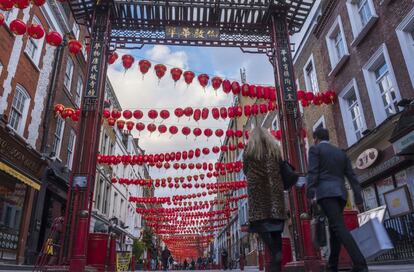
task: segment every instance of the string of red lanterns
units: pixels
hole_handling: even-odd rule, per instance
[[[298,100],[301,104],[303,107],[307,107],[311,105],[320,106],[318,105],[327,104],[325,105],[333,104],[337,101],[337,96],[335,92],[330,90],[323,92],[315,93],[310,91],[298,90],[297,95]]]

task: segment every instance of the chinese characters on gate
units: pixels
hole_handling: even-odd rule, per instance
[[[203,28],[191,27],[166,26],[165,29],[165,35],[167,39],[176,39],[199,40],[219,40],[219,34],[220,36],[219,29],[217,28],[209,28],[201,27]]]
[[[91,57],[91,63],[89,75],[88,79],[86,97],[97,97],[98,91],[98,71],[100,66],[101,56],[102,47],[101,43],[96,42],[98,43],[94,43],[91,49],[92,51],[90,55]]]

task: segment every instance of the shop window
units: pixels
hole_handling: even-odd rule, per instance
[[[339,95],[339,99],[341,112],[348,144],[348,146],[352,145],[359,140],[362,136],[362,132],[365,130],[366,126],[363,110],[360,98],[356,80],[354,78],[344,89]]]
[[[388,117],[398,112],[399,110],[397,104],[401,98],[394,72],[386,46],[384,43],[364,66],[363,71],[371,104],[373,110],[376,123],[378,125]]]
[[[70,93],[72,80],[73,74],[74,66],[73,62],[71,58],[68,58],[65,71],[64,80],[64,85],[69,93]]]
[[[375,189],[374,186],[370,186],[364,189],[363,190],[363,194],[365,210],[370,210],[379,206],[378,205]]]
[[[410,197],[413,204],[414,204],[414,166],[412,166],[402,171],[397,173],[395,176],[396,183],[397,187],[407,186],[409,191]]]
[[[44,40],[44,38],[40,39],[34,39],[30,37],[29,37],[27,41],[27,43],[25,51],[26,54],[37,67],[39,64],[40,59],[42,51]],[[32,18],[32,23],[41,25],[41,24],[40,20],[36,17]]]
[[[347,8],[350,19],[351,26],[354,38],[352,45],[358,45],[359,43],[365,36],[376,21],[378,19],[373,2],[373,0],[347,0]]]
[[[15,88],[15,92],[12,103],[8,123],[10,127],[20,135],[23,136],[24,129],[26,122],[28,111],[30,101],[30,97],[23,87],[19,85]]]
[[[23,184],[10,179],[2,175],[0,186],[0,253],[3,257],[7,256],[13,258],[17,252],[21,223],[22,215],[23,215],[27,186]]]
[[[74,153],[74,150],[76,142],[76,134],[74,130],[72,129],[71,129],[69,137],[67,152],[67,167],[70,169],[72,169]]]
[[[61,149],[62,139],[65,125],[65,121],[59,116],[57,116],[56,121],[56,128],[55,130],[51,157],[54,157],[59,158]]]
[[[314,93],[318,93],[319,91],[319,87],[317,79],[317,75],[315,67],[315,64],[314,59],[312,54],[311,56],[307,62],[303,70],[304,74],[306,88],[308,91],[312,91]]]
[[[345,61],[349,55],[346,41],[343,29],[341,17],[339,15],[326,36],[326,42],[332,70],[331,74],[337,71],[340,67]]]
[[[414,7],[404,19],[396,29],[396,33],[399,41],[407,68],[413,87],[414,85]]]

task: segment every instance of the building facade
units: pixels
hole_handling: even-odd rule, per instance
[[[347,152],[363,189],[364,205],[367,210],[385,205],[387,209],[384,224],[395,246],[394,250],[378,258],[379,261],[414,258],[413,237],[413,195],[414,191],[413,158],[409,151],[410,146],[414,143],[413,120],[408,118],[400,119],[410,113],[409,104],[414,96],[413,64],[414,54],[414,3],[410,1],[375,1],[371,0],[345,1],[318,1],[317,9],[301,42],[295,55],[295,69],[299,89],[316,93],[327,90],[333,90],[337,95],[337,101],[334,105],[312,106],[304,109],[304,121],[309,134],[319,126],[328,128],[332,136],[332,142]],[[403,213],[396,212],[396,205],[402,209],[401,203],[407,203]],[[400,121],[404,123],[403,129],[396,128]]]

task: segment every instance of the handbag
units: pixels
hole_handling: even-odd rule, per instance
[[[312,215],[311,226],[311,230],[312,242],[315,248],[318,248],[323,247],[327,245],[326,224],[326,217],[322,212],[318,204],[312,204],[311,209]]]
[[[280,165],[281,175],[284,187],[284,190],[288,190],[294,185],[295,185],[298,180],[299,176],[295,171],[295,169],[289,162],[285,160],[281,160],[280,163]]]

